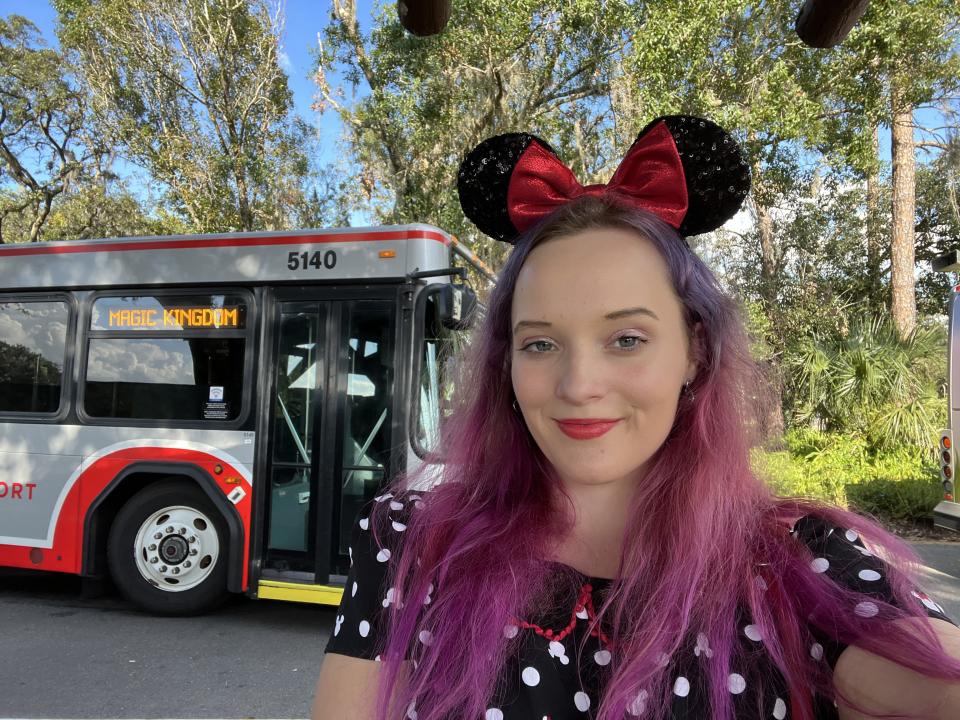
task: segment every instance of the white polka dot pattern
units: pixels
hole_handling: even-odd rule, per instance
[[[506,678],[501,678],[483,716],[483,720],[530,720],[583,717],[595,712],[614,658],[606,643],[594,635],[586,638],[599,597],[595,582],[592,596],[581,597],[556,623],[535,626],[540,617],[527,617],[507,623],[502,632],[504,640],[516,640],[521,656],[511,666],[510,685],[500,692]],[[378,647],[386,609],[399,605],[399,590],[386,582],[419,499],[406,495],[395,497],[387,493],[376,500],[390,505],[378,509],[376,519],[386,527],[371,533],[371,504],[358,517],[348,550],[352,565],[327,649],[380,660],[372,651]],[[852,612],[863,621],[878,616],[891,570],[865,548],[857,532],[831,527],[819,520],[792,534],[796,541],[809,545],[809,570],[866,595],[854,600]],[[750,622],[751,610],[739,607],[736,641],[744,653],[737,661],[737,671],[729,673],[726,684],[737,720],[788,720],[790,703],[762,643],[764,639],[759,625]],[[701,704],[709,694],[702,668],[715,654],[706,632],[698,632],[691,641],[681,643],[673,655],[659,653],[655,662],[667,670],[676,716],[701,717]],[[811,662],[835,661],[843,647],[817,630],[809,647]],[[649,694],[642,689],[626,707],[627,718],[648,717]],[[436,639],[430,631],[417,629],[418,653],[428,654]],[[915,590],[915,602],[932,613],[940,610],[934,601]],[[404,720],[418,720],[417,703],[410,703]],[[766,590],[768,581],[758,574],[752,578],[759,590]],[[435,587],[430,583],[422,604],[430,605]],[[514,707],[514,697],[524,699]],[[774,577],[768,567],[765,577]]]
[[[633,700],[628,707],[628,711],[632,716],[637,717],[645,713],[648,694],[646,690],[640,690],[636,697]]]
[[[548,645],[548,655],[557,659],[564,665],[568,664],[571,660],[567,656],[565,647],[561,642],[555,641],[550,641]]]
[[[731,693],[735,695],[741,694],[746,688],[746,682],[742,675],[737,673],[733,673],[728,676],[728,688]]]
[[[772,715],[775,720],[783,720],[786,718],[787,710],[787,706],[783,699],[778,697],[775,702]]]
[[[540,674],[538,670],[531,666],[527,666],[522,670],[521,676],[523,683],[531,687],[537,686],[540,682]]]
[[[586,712],[590,708],[591,702],[589,696],[585,693],[579,690],[574,696],[574,702],[577,709],[582,712]]]
[[[859,602],[855,607],[855,613],[859,616],[865,618],[870,618],[876,616],[879,612],[879,607],[874,602],[868,601]]]
[[[709,645],[709,641],[707,637],[704,633],[698,633],[694,650],[694,654],[697,658],[702,654],[705,658],[710,658],[713,656],[713,652]]]

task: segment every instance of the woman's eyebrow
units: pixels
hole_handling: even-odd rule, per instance
[[[630,316],[639,314],[648,316],[655,320],[660,321],[656,313],[648,308],[640,306],[641,307],[627,308],[609,313],[604,316],[604,320],[615,320]],[[528,328],[548,328],[552,327],[552,323],[545,321],[521,320],[514,325],[513,334],[517,334],[520,330]]]
[[[632,315],[639,314],[646,315],[654,319],[659,321],[659,317],[653,311],[646,307],[638,306],[639,307],[629,308],[612,312],[605,315],[605,319],[610,320],[618,319]]]
[[[547,328],[552,327],[551,323],[544,321],[523,320],[514,325],[513,334],[517,334],[521,329],[528,328]]]

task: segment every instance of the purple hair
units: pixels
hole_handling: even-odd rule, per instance
[[[829,669],[813,672],[809,622],[840,642],[853,643],[931,677],[960,680],[960,663],[944,652],[927,622],[918,637],[890,619],[925,616],[911,594],[916,557],[906,544],[861,516],[808,500],[776,498],[749,468],[749,453],[761,387],[738,308],[721,290],[714,276],[674,230],[655,216],[594,196],[565,205],[520,239],[503,269],[469,353],[460,363],[459,399],[441,430],[442,478],[410,520],[391,583],[401,602],[390,607],[387,637],[381,641],[383,668],[377,702],[377,720],[389,720],[414,703],[420,720],[483,717],[502,666],[523,637],[505,638],[503,627],[533,611],[556,587],[557,567],[543,563],[550,540],[568,533],[562,488],[511,402],[511,310],[516,279],[531,249],[554,238],[599,228],[626,228],[651,241],[665,259],[690,332],[699,331],[698,375],[691,385],[693,400],[681,401],[671,433],[652,458],[635,494],[619,571],[598,614],[615,648],[609,681],[595,713],[596,720],[621,720],[641,690],[649,697],[647,717],[661,717],[669,711],[670,679],[659,657],[672,655],[691,633],[705,634],[714,658],[704,666],[713,718],[732,717],[732,701],[726,682],[737,657],[737,608],[747,607],[790,691],[795,719],[813,718],[811,692],[834,697]],[[810,571],[810,552],[789,534],[792,521],[808,513],[853,530],[904,572],[889,577],[897,605],[876,601],[880,614],[867,619],[849,611],[862,597]],[[393,493],[403,492],[419,479],[414,475],[394,479]],[[401,676],[401,659],[413,660],[408,674]],[[431,644],[418,641],[424,629],[433,635]],[[431,604],[421,603],[435,585]]]

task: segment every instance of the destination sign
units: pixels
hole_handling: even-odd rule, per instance
[[[108,314],[108,325],[109,329],[122,328],[140,329],[144,328],[167,329],[212,328],[239,328],[239,308],[184,307],[160,310],[154,309],[132,309],[110,310]]]
[[[206,329],[211,330],[235,330],[245,328],[246,308],[241,299],[235,296],[195,296],[179,297],[110,297],[100,298],[95,302],[91,320],[91,330],[101,330],[166,331]]]

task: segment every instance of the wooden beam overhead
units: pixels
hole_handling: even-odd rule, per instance
[[[817,48],[828,48],[840,44],[866,10],[870,0],[806,0],[797,18],[796,31],[801,40],[807,45]]]
[[[400,21],[403,27],[411,33],[420,37],[426,37],[440,33],[446,25],[450,17],[451,11],[451,0],[398,0],[397,8]]]

